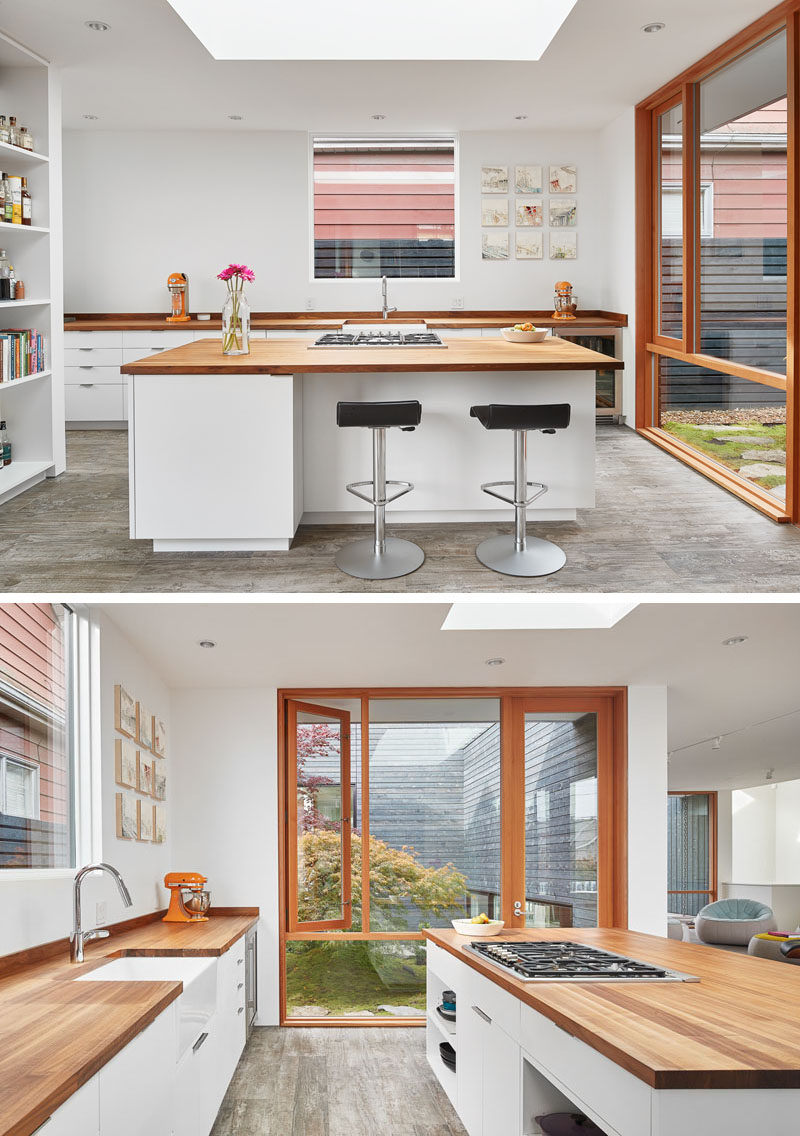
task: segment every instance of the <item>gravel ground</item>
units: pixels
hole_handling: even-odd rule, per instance
[[[763,424],[783,424],[786,420],[785,408],[777,407],[768,407],[764,408],[754,408],[702,411],[678,410],[670,410],[662,413],[662,425],[669,422],[688,425],[700,425],[709,424],[714,425],[758,423]]]

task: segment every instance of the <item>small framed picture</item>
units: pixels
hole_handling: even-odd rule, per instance
[[[559,166],[550,166],[549,171],[549,184],[550,192],[555,194],[574,193],[577,191],[577,178],[575,165],[568,164]]]
[[[577,256],[577,235],[573,232],[565,232],[561,233],[551,232],[549,240],[549,255],[551,260],[574,260]]]
[[[121,684],[116,684],[115,689],[115,729],[133,740],[137,739],[137,703]]]
[[[137,800],[138,827],[138,840],[141,842],[153,842],[154,836],[154,811],[155,807],[152,803]]]
[[[140,745],[149,750],[152,750],[153,732],[153,717],[149,710],[141,703],[137,703],[137,708],[138,740]]]
[[[517,226],[537,227],[541,227],[543,223],[543,208],[541,203],[538,202],[516,199],[515,218]]]
[[[482,198],[481,205],[481,223],[482,227],[504,227],[508,226],[509,220],[509,207],[507,198],[503,199]]]
[[[486,232],[482,233],[482,260],[509,260],[509,236],[507,231],[505,232]]]
[[[138,839],[138,801],[131,793],[119,792],[116,796],[116,834],[118,839],[133,840]]]
[[[156,805],[154,808],[154,842],[158,844],[166,842],[167,834],[166,806],[161,805]]]
[[[153,751],[158,757],[166,757],[166,724],[164,720],[157,716],[153,716]]]
[[[138,788],[139,792],[152,797],[154,788],[154,770],[155,760],[151,755],[140,753],[139,758],[139,769]]]
[[[517,232],[515,242],[515,255],[516,259],[542,259],[543,255],[543,235],[541,231],[530,231],[528,232]]]
[[[515,181],[514,190],[517,195],[534,195],[543,193],[543,173],[541,165],[523,165],[515,167]]]
[[[575,227],[577,223],[577,202],[571,198],[560,198],[550,197],[549,202],[549,224],[551,228],[562,228]]]
[[[166,799],[166,767],[165,762],[155,759],[153,763],[153,783],[152,796],[157,800],[162,801]]]
[[[485,194],[504,194],[508,192],[508,166],[483,166],[481,170],[481,192]]]
[[[121,786],[134,789],[138,788],[138,751],[134,743],[119,738],[115,740],[115,779],[117,784]]]

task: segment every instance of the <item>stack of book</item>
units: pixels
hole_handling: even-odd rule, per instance
[[[39,373],[45,369],[43,336],[34,329],[0,329],[0,383]]]

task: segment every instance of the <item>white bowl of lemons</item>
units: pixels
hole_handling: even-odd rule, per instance
[[[501,331],[503,338],[510,342],[523,343],[534,343],[543,341],[548,335],[548,329],[537,329],[531,322],[526,322],[513,325],[513,327],[503,328]]]
[[[504,921],[490,919],[483,913],[471,919],[451,919],[452,926],[459,935],[470,937],[486,937],[498,934],[504,926]]]

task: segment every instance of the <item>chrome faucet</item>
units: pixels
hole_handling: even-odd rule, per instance
[[[119,872],[112,866],[102,861],[94,864],[86,865],[76,873],[73,885],[73,909],[74,919],[73,930],[70,940],[70,958],[72,963],[82,963],[84,959],[84,943],[93,939],[105,938],[109,936],[109,931],[97,928],[84,932],[81,926],[81,886],[84,878],[92,872],[101,871],[107,872],[115,879],[122,899],[126,907],[132,906],[132,900],[129,892]]]
[[[388,305],[388,278],[384,275],[381,279],[382,313],[382,318],[387,321],[389,313],[397,311],[396,307]]]

